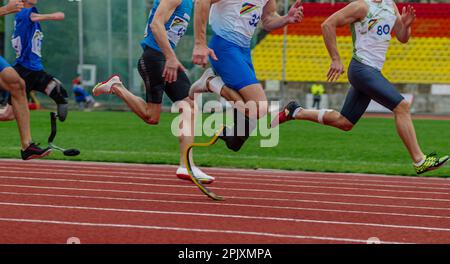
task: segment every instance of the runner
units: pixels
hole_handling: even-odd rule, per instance
[[[234,151],[239,151],[256,127],[257,120],[265,116],[268,110],[268,105],[266,96],[262,86],[257,79],[252,61],[250,49],[251,40],[260,21],[265,31],[272,31],[290,24],[299,23],[303,20],[303,8],[299,0],[292,6],[288,14],[281,16],[277,13],[276,0],[258,0],[245,2],[237,0],[205,0],[197,2],[195,14],[195,45],[193,53],[193,63],[203,66],[207,65],[209,55],[213,69],[206,70],[202,77],[192,86],[190,93],[191,100],[195,93],[213,92],[222,96],[229,101],[236,102],[234,118],[234,127],[226,129],[221,137],[225,142],[228,148]],[[206,43],[206,25],[208,17],[214,34],[208,47]]]
[[[113,76],[105,82],[98,84],[93,90],[94,97],[103,94],[113,94],[125,101],[132,111],[139,116],[142,120],[151,125],[157,125],[160,120],[161,105],[164,91],[174,103],[184,102],[189,105],[189,109],[183,109],[182,123],[188,126],[184,131],[190,131],[190,135],[180,134],[180,165],[176,174],[180,179],[191,180],[185,165],[184,154],[189,146],[194,142],[194,103],[188,96],[191,84],[186,74],[184,66],[179,62],[174,51],[178,43],[185,33],[188,27],[194,5],[193,0],[155,0],[147,24],[145,38],[141,44],[144,52],[138,63],[138,68],[145,85],[147,95],[145,101],[129,92],[121,81],[119,76]],[[197,166],[191,166],[195,176],[203,183],[212,183],[214,178],[201,171]]]
[[[12,112],[17,117],[16,120],[19,130],[22,145],[21,156],[23,160],[28,160],[42,158],[50,154],[52,150],[49,148],[42,149],[36,144],[32,142],[30,128],[30,116],[26,94],[25,84],[16,71],[5,61],[3,57],[0,57],[0,85],[10,93],[11,108],[6,107],[6,116],[10,116]],[[0,15],[4,16],[4,15],[21,12],[25,4],[19,0],[10,0],[7,5],[0,7]]]
[[[348,70],[348,75],[351,85],[345,103],[341,112],[324,109],[318,111],[304,109],[296,102],[290,102],[272,123],[272,127],[290,120],[307,120],[338,128],[345,131],[350,131],[359,120],[365,112],[372,99],[394,112],[398,133],[411,156],[416,173],[420,174],[443,167],[449,160],[449,156],[439,157],[434,153],[425,156],[418,143],[410,112],[410,105],[388,80],[381,73],[392,32],[394,32],[398,40],[403,43],[407,43],[411,36],[411,27],[416,17],[414,8],[410,6],[404,7],[401,14],[393,0],[359,0],[351,3],[327,19],[322,25],[324,40],[332,61],[327,77],[327,81],[336,81],[344,72],[344,67],[341,61],[336,42],[336,28],[350,24],[353,35],[354,51],[353,57]]]

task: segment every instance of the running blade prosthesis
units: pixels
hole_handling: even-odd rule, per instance
[[[77,149],[64,149],[53,144],[53,140],[55,139],[57,131],[57,123],[56,125],[57,119],[58,117],[56,113],[52,112],[50,113],[51,125],[51,133],[48,139],[48,143],[49,147],[55,150],[61,151],[64,155],[65,156],[69,156],[71,157],[80,155],[80,151]]]
[[[223,201],[224,199],[223,197],[219,196],[210,190],[201,183],[195,176],[192,170],[191,162],[190,157],[191,150],[195,147],[208,147],[214,145],[217,141],[225,128],[223,125],[209,143],[194,143],[190,146],[187,149],[185,154],[186,166],[188,173],[191,178],[192,182],[206,195],[210,198],[216,201]]]

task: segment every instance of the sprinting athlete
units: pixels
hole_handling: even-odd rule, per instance
[[[26,94],[26,90],[24,82],[13,68],[7,63],[3,57],[0,57],[0,85],[10,93],[11,107],[6,109],[8,116],[11,112],[15,114],[22,145],[21,156],[23,160],[42,158],[50,154],[52,150],[49,148],[43,149],[32,142],[30,128],[30,116]],[[0,15],[3,16],[9,14],[20,12],[24,8],[24,3],[19,0],[10,0],[7,5],[0,7]]]
[[[190,95],[192,99],[195,93],[212,92],[219,94],[229,101],[234,102],[242,102],[251,108],[252,103],[257,110],[239,108],[238,104],[236,108],[234,122],[234,128],[227,128],[221,138],[225,141],[228,148],[234,151],[239,151],[256,127],[257,119],[264,117],[267,113],[268,108],[267,99],[262,86],[257,79],[252,61],[250,48],[251,40],[260,21],[264,29],[270,31],[292,24],[301,22],[303,18],[303,8],[299,0],[292,6],[288,14],[281,16],[277,13],[276,0],[255,0],[251,1],[229,0],[204,0],[197,2],[195,13],[195,45],[193,53],[193,63],[204,67],[208,62],[208,55],[213,69],[206,70],[202,77],[191,88]],[[206,26],[208,17],[214,34],[208,47],[206,43]],[[244,126],[237,124],[246,124]]]
[[[187,149],[194,141],[194,103],[189,97],[190,81],[185,73],[185,69],[178,59],[174,51],[178,43],[185,33],[188,27],[192,15],[194,0],[155,0],[146,27],[145,39],[141,43],[144,50],[143,54],[138,63],[138,69],[145,85],[146,91],[146,101],[134,95],[126,89],[118,76],[113,76],[105,82],[97,85],[93,90],[94,97],[103,94],[113,94],[124,100],[131,110],[145,122],[151,125],[157,125],[160,120],[161,105],[164,91],[174,103],[183,102],[189,105],[189,109],[182,109],[190,113],[182,113],[183,125],[190,126],[185,131],[191,131],[190,135],[180,134],[180,166],[176,173],[180,179],[191,180],[185,165],[184,154]],[[198,167],[192,166],[193,174],[203,183],[212,183],[214,178],[201,171]]]
[[[291,120],[307,120],[338,128],[345,131],[351,130],[365,112],[371,100],[376,101],[390,110],[394,113],[398,133],[412,158],[417,174],[421,174],[444,166],[449,160],[449,156],[439,157],[434,153],[425,156],[418,143],[410,112],[410,105],[388,80],[382,75],[381,71],[386,59],[386,55],[392,31],[401,43],[407,43],[411,35],[411,26],[415,20],[416,16],[414,8],[410,6],[404,7],[401,14],[393,0],[359,0],[351,3],[327,19],[322,25],[322,29],[324,40],[332,61],[327,77],[327,81],[336,81],[344,72],[344,67],[341,61],[336,42],[336,28],[350,24],[353,35],[354,51],[353,57],[348,70],[348,75],[351,86],[341,113],[331,110],[310,110],[304,109],[296,102],[290,102],[272,123],[273,126]]]
[[[64,20],[65,16],[63,12],[58,12],[50,14],[40,14],[35,6],[38,0],[24,0],[24,8],[15,17],[15,26],[11,44],[16,52],[16,60],[14,64],[14,68],[25,81],[26,85],[27,91],[35,90],[45,94],[54,100],[57,105],[57,111],[60,121],[65,121],[68,113],[68,104],[67,99],[68,95],[61,82],[49,74],[44,71],[44,67],[42,63],[41,54],[42,41],[44,36],[40,24],[41,21],[57,20]]]

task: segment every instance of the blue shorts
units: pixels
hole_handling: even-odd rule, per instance
[[[210,58],[210,61],[216,74],[221,77],[227,87],[237,91],[247,86],[260,83],[256,78],[256,74],[253,65],[251,55],[251,49],[247,48],[241,47],[220,37],[221,36],[214,35],[210,42],[209,47],[213,49],[218,59],[218,62]]]
[[[6,68],[11,67],[11,66],[4,58],[0,56],[0,72],[1,72]]]
[[[352,86],[347,95],[341,114],[349,120],[352,124],[356,124],[365,112],[372,99],[392,111],[397,107],[404,98],[388,80],[384,77],[380,71],[370,66],[364,64],[352,58],[349,68],[348,73],[349,80]]]

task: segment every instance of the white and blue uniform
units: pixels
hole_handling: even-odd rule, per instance
[[[238,91],[247,86],[258,83],[252,61],[250,47],[253,36],[262,16],[263,10],[268,0],[228,0],[224,1],[220,1],[212,5],[210,13],[210,22],[214,35],[210,42],[209,47],[213,49],[218,58],[218,61],[210,60],[214,70],[223,80],[228,87]]]
[[[30,17],[32,13],[39,13],[36,7],[31,8],[25,8],[20,12],[15,15],[15,25],[12,40],[12,44],[16,54],[16,60],[13,66],[20,65],[27,69],[34,71],[42,71],[44,68],[42,64],[41,55],[42,40],[44,36],[42,32],[40,22],[33,22]]]
[[[180,40],[185,34],[189,25],[194,5],[193,0],[183,0],[179,6],[175,10],[165,25],[166,30],[168,39],[172,48],[175,49],[177,45]],[[157,51],[162,52],[154,37],[150,27],[157,9],[158,9],[161,0],[155,0],[147,22],[145,33],[145,38],[140,45],[144,48],[149,47]]]

